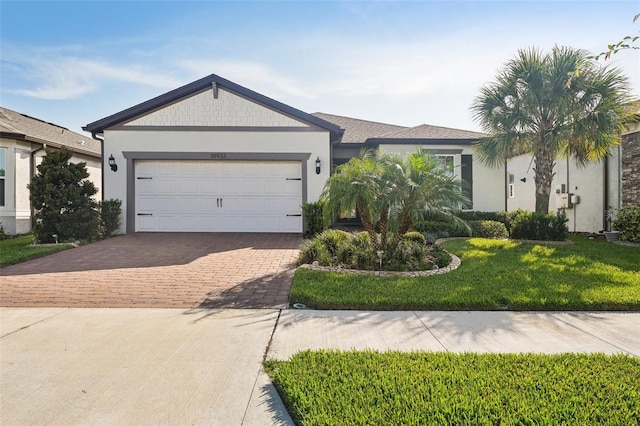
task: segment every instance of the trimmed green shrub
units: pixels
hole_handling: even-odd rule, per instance
[[[425,236],[421,233],[416,231],[410,231],[408,232],[401,237],[406,240],[411,240],[421,244],[426,245],[427,244],[427,240]]]
[[[122,201],[117,199],[111,199],[100,202],[99,205],[100,217],[103,229],[102,230],[102,237],[106,238],[112,235],[115,231],[119,229],[121,222],[121,209]]]
[[[502,211],[494,212],[465,211],[464,211],[457,214],[458,217],[466,221],[480,221],[484,220],[495,221],[500,222],[504,224],[508,233],[511,226],[511,221],[513,216],[513,212]]]
[[[540,240],[557,241],[562,241],[566,239],[568,231],[566,224],[568,220],[563,212],[555,214],[551,213],[547,214],[539,213],[534,213],[522,210],[516,210],[513,215],[510,237],[516,239]]]
[[[44,243],[49,242],[75,240],[88,240],[99,237],[99,222],[98,203],[91,197],[97,193],[97,189],[92,182],[88,180],[89,174],[84,162],[76,164],[68,162],[73,154],[67,150],[48,150],[41,164],[37,166],[38,174],[34,176],[28,187],[30,191],[30,199],[36,211],[34,231],[37,241]]]
[[[473,231],[473,236],[478,237],[500,239],[508,238],[509,234],[504,223],[498,221],[490,220],[478,220],[474,221],[468,221]]]
[[[307,202],[302,204],[302,211],[305,228],[305,236],[312,236],[323,232],[326,228],[323,217],[324,211],[324,203],[320,202]]]
[[[470,236],[468,230],[454,223],[437,221],[419,221],[414,224],[413,229],[421,233],[427,233],[435,235],[439,238],[454,237],[466,237]]]
[[[6,231],[1,221],[0,224],[0,241],[8,239],[9,237],[6,233]]]
[[[620,232],[620,238],[624,241],[640,243],[640,206],[628,206],[617,211],[616,219],[613,222],[613,228]]]

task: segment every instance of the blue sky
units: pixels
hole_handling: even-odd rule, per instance
[[[410,126],[424,123],[479,131],[468,109],[481,86],[493,80],[500,67],[521,48],[535,46],[546,50],[557,44],[581,48],[597,53],[627,35],[638,35],[640,23],[632,24],[633,16],[640,11],[637,1],[488,1],[234,1],[0,1],[0,105],[79,131],[87,124],[213,73],[307,112],[323,112]],[[630,80],[635,96],[640,96],[640,50],[621,52],[605,64],[621,68]]]

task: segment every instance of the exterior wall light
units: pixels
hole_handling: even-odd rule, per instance
[[[526,177],[522,178],[519,180],[522,181],[524,183],[526,183],[526,179],[527,181]]]
[[[117,171],[118,167],[112,154],[111,154],[108,160],[108,163],[112,171],[115,172]]]
[[[316,174],[320,174],[321,172],[321,161],[318,156],[316,160],[315,161],[315,168]]]

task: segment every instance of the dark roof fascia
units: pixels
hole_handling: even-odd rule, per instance
[[[0,137],[6,138],[8,139],[23,140],[27,142],[40,144],[43,145],[48,145],[60,149],[66,149],[69,151],[89,156],[96,158],[101,158],[101,154],[88,150],[73,147],[57,142],[55,142],[30,136],[20,133],[0,132]]]
[[[84,126],[83,130],[95,133],[103,133],[104,129],[108,128],[126,121],[203,90],[211,88],[213,83],[239,95],[253,100],[260,104],[282,112],[287,115],[331,132],[331,138],[332,142],[341,138],[344,130],[337,126],[327,121],[306,113],[239,85],[214,74],[208,76],[171,91],[107,117]]]
[[[366,147],[377,147],[381,144],[390,145],[400,145],[404,144],[409,145],[472,145],[478,142],[480,139],[436,139],[414,138],[408,138],[404,139],[400,138],[370,138],[362,145]]]

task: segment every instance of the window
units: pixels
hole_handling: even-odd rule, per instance
[[[454,176],[454,156],[452,155],[437,155],[436,157],[441,164],[445,169],[450,176]]]
[[[5,186],[6,164],[6,148],[0,148],[0,206],[5,206]]]
[[[515,198],[515,176],[513,172],[509,172],[508,175],[508,197],[511,198]]]

